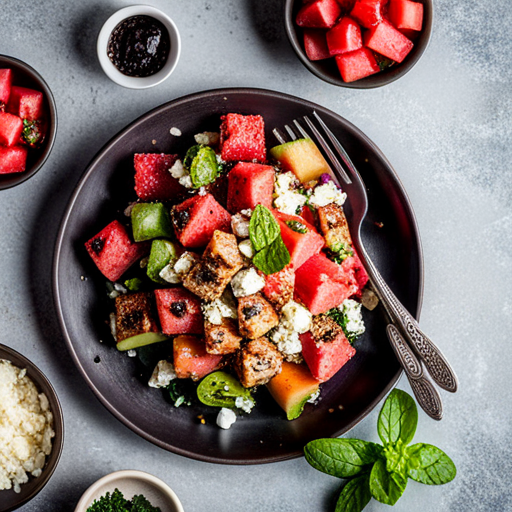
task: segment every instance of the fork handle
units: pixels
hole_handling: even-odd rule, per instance
[[[442,388],[450,392],[456,392],[458,387],[458,381],[455,373],[442,353],[439,349],[421,330],[417,322],[414,318],[404,307],[393,293],[369,258],[364,254],[366,262],[366,268],[376,292],[393,322],[402,332],[406,340],[421,359],[433,380]]]

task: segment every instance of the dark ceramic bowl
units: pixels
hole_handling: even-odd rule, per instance
[[[53,147],[55,140],[57,128],[57,116],[55,100],[49,87],[42,77],[37,71],[27,64],[15,58],[3,55],[0,55],[0,69],[7,68],[12,69],[13,75],[13,85],[31,88],[42,92],[44,96],[44,105],[47,122],[47,130],[45,138],[41,147],[29,150],[28,154],[26,171],[20,173],[6,174],[0,174],[0,190],[11,188],[22,183],[27,180],[39,171],[46,161]]]
[[[118,352],[105,321],[112,309],[112,301],[106,297],[105,281],[84,248],[84,243],[114,219],[123,219],[123,210],[134,197],[133,153],[162,152],[182,155],[195,143],[193,135],[200,132],[219,130],[221,115],[231,112],[263,115],[267,146],[277,144],[271,129],[316,110],[342,142],[364,178],[369,191],[369,212],[362,226],[362,237],[372,259],[400,300],[416,317],[419,313],[423,286],[422,257],[418,231],[413,212],[404,190],[391,166],[379,149],[357,128],[337,114],[311,102],[277,92],[255,89],[223,89],[195,94],[169,102],[144,115],[115,136],[93,159],[75,190],[62,221],[55,251],[53,283],[56,306],[66,343],[77,366],[96,396],[118,419],[141,436],[168,450],[204,461],[233,464],[250,464],[272,462],[300,456],[306,443],[314,439],[344,434],[366,416],[395,384],[401,374],[401,369],[386,337],[386,321],[381,311],[365,312],[366,333],[356,342],[356,355],[336,376],[322,386],[322,399],[316,407],[308,404],[299,419],[290,422],[263,385],[255,394],[257,405],[250,415],[240,417],[230,430],[222,430],[214,424],[218,409],[202,405],[174,408],[165,399],[165,393],[148,387],[147,383],[153,366]],[[172,342],[152,345],[164,357],[172,347]],[[180,128],[183,136],[173,137],[169,132],[172,127]],[[205,425],[197,419],[203,414]]]
[[[285,0],[285,26],[287,35],[294,50],[301,61],[308,70],[323,80],[331,84],[342,87],[360,89],[367,89],[379,87],[389,84],[406,74],[419,60],[428,46],[432,32],[433,18],[433,0],[414,0],[424,4],[423,29],[414,42],[414,46],[403,62],[383,71],[362,79],[348,83],[343,81],[340,74],[334,58],[317,61],[309,61],[304,49],[302,29],[295,24],[296,15],[303,4],[303,0]]]
[[[28,359],[11,348],[0,344],[0,359],[4,359],[9,361],[14,365],[22,369],[26,369],[28,377],[32,380],[39,391],[44,393],[48,399],[54,420],[53,427],[55,435],[52,441],[52,450],[46,461],[42,474],[36,478],[30,476],[28,482],[21,485],[21,493],[15,493],[13,489],[0,491],[0,512],[10,512],[22,506],[38,494],[45,486],[54,472],[59,461],[62,451],[64,436],[63,416],[61,406],[54,388],[42,372]]]

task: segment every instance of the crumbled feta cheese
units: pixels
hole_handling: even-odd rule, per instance
[[[186,251],[177,260],[174,265],[174,271],[180,279],[184,279],[185,275],[189,273],[192,268],[197,262],[199,259],[197,255],[193,253]]]
[[[235,398],[235,406],[240,409],[247,413],[250,413],[255,404],[254,400],[253,399],[239,396]]]
[[[211,302],[202,303],[201,307],[204,318],[209,322],[216,325],[222,325],[222,318],[228,318],[237,319],[237,309],[234,303],[224,294],[222,297]]]
[[[240,211],[241,214],[250,219],[252,215],[253,211],[253,210],[249,208],[250,209],[244,209]]]
[[[240,213],[237,213],[231,217],[231,227],[233,232],[237,237],[242,238],[249,238],[249,226],[250,220],[245,216]]]
[[[337,308],[342,312],[345,317],[347,321],[345,325],[345,331],[349,333],[355,337],[360,335],[365,332],[365,327],[362,316],[361,307],[362,305],[356,301],[351,299],[347,299]]]
[[[252,259],[255,253],[254,252],[251,241],[248,239],[244,240],[238,244],[238,247],[241,253],[245,256],[250,259]]]
[[[292,172],[278,174],[275,184],[275,194],[274,205],[280,212],[292,215],[297,213],[298,208],[303,206],[307,201],[307,197],[294,190],[300,183],[299,181]]]
[[[220,138],[220,134],[217,132],[204,132],[194,135],[194,138],[197,144],[208,145],[214,145],[218,143]]]
[[[207,191],[205,187],[203,186],[199,188],[198,193],[199,196],[203,196],[207,195]]]
[[[319,185],[315,188],[309,199],[310,204],[318,207],[325,206],[330,203],[335,203],[342,206],[346,200],[347,194],[343,192],[337,187],[333,181],[330,181],[324,184]]]
[[[298,354],[302,351],[302,347],[298,332],[290,329],[287,323],[281,321],[276,328],[272,331],[270,336],[272,341],[276,344],[278,350],[285,355],[291,355]]]
[[[127,351],[127,356],[131,358],[136,357],[137,355],[137,351],[132,349]]]
[[[182,135],[182,133],[180,129],[176,127],[172,127],[170,130],[170,134],[178,137]]]
[[[289,171],[290,172],[281,173],[277,175],[275,183],[275,191],[277,195],[283,194],[287,192],[291,189],[297,187],[300,183],[299,181],[293,172]]]
[[[126,294],[128,292],[127,288],[122,285],[123,284],[118,283],[114,283],[114,286],[115,290],[122,294]]]
[[[188,174],[181,160],[180,159],[176,159],[173,165],[169,170],[173,178],[178,179]]]
[[[173,364],[165,360],[159,361],[154,370],[148,383],[148,386],[155,388],[159,388],[168,386],[170,382],[176,378],[176,375]]]
[[[175,271],[174,266],[174,262],[171,262],[162,269],[159,273],[159,275],[162,279],[171,284],[176,284],[181,283],[181,279],[177,272]]]
[[[110,299],[114,299],[117,298],[120,294],[117,290],[112,290],[109,294],[108,292],[108,296]]]
[[[111,332],[114,339],[115,340],[117,341],[117,331],[116,314],[112,312],[109,317],[109,323]]]
[[[223,429],[230,429],[231,425],[235,423],[236,419],[236,415],[231,409],[225,408],[221,408],[217,416],[216,422],[219,427]]]
[[[231,285],[235,297],[243,297],[255,294],[265,286],[265,279],[257,273],[258,272],[253,267],[241,270],[232,278]]]
[[[189,174],[186,175],[181,177],[179,180],[180,185],[181,185],[186,188],[192,188],[192,180]]]
[[[292,300],[285,304],[281,310],[282,316],[282,321],[288,328],[301,334],[310,330],[312,321],[312,315],[309,310],[300,304]]]
[[[318,399],[320,395],[321,391],[319,388],[318,391],[317,391],[311,395],[311,397],[306,401],[309,403],[313,403],[314,405]]]

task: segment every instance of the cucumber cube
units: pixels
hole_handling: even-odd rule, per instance
[[[172,229],[169,212],[165,206],[161,203],[138,203],[133,208],[131,214],[133,237],[136,242],[148,240],[155,238],[170,238],[172,235]]]
[[[168,337],[160,333],[148,332],[137,335],[131,337],[123,340],[115,345],[119,351],[123,351],[132,350],[144,346],[151,344],[156,343],[167,340]]]
[[[174,244],[170,241],[157,239],[152,241],[151,250],[147,266],[147,274],[150,279],[158,283],[167,284],[167,282],[159,276],[162,269],[172,261],[176,260],[177,256]]]

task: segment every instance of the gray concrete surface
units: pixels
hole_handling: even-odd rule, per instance
[[[243,467],[210,465],[165,452],[133,434],[102,407],[73,366],[59,330],[51,296],[52,252],[60,220],[71,192],[90,159],[108,139],[136,117],[159,104],[191,92],[227,86],[251,86],[273,89],[313,100],[341,114],[365,132],[384,151],[402,179],[416,211],[422,237],[425,262],[425,293],[421,324],[454,364],[460,379],[460,391],[455,395],[444,394],[445,418],[438,424],[421,413],[416,439],[442,447],[458,465],[458,477],[449,485],[433,488],[411,482],[394,510],[411,512],[438,511],[512,511],[512,463],[510,443],[512,418],[510,373],[512,317],[512,180],[511,67],[512,41],[509,34],[512,18],[508,1],[437,0],[433,39],[423,59],[406,77],[386,87],[367,91],[340,89],[320,81],[300,65],[286,39],[281,19],[281,1],[153,0],[149,2],[171,14],[181,31],[184,52],[172,78],[152,90],[140,91],[125,90],[106,79],[96,60],[95,39],[102,22],[115,10],[130,3],[121,1],[5,0],[1,3],[0,53],[23,59],[41,71],[54,93],[59,110],[59,129],[55,147],[44,169],[23,185],[0,193],[0,342],[20,350],[44,370],[58,391],[65,412],[66,440],[60,465],[46,488],[21,511],[70,512],[87,486],[110,471],[129,468],[146,470],[165,480],[179,496],[186,511],[333,511],[339,481],[311,469],[303,459],[262,466]],[[376,441],[376,410],[351,432],[356,437]],[[373,501],[365,510],[384,511],[387,507]],[[398,387],[410,391],[404,379]]]

